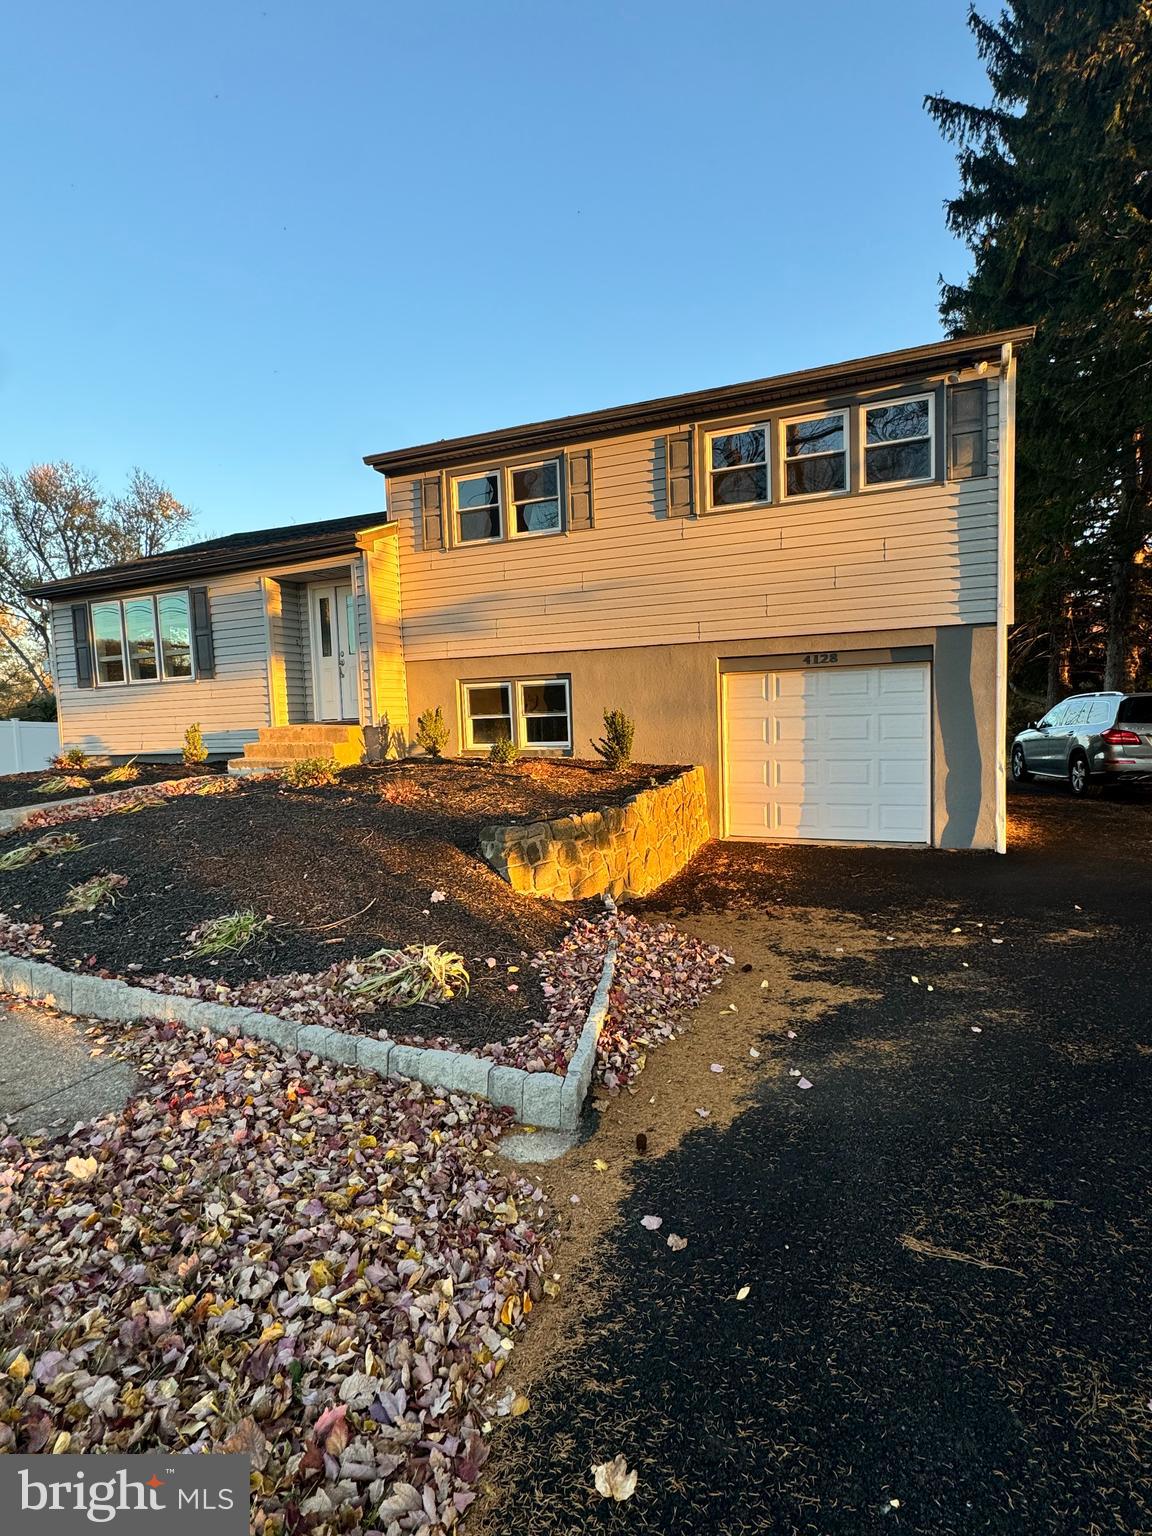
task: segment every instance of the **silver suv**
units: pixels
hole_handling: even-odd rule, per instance
[[[1096,784],[1152,782],[1152,692],[1130,694],[1101,692],[1074,696],[1058,704],[1039,721],[1016,735],[1011,750],[1012,778],[1019,783],[1037,777],[1066,779],[1073,794],[1082,797]]]

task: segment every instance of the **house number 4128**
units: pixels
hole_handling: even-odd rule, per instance
[[[832,651],[818,651],[807,653],[803,656],[804,663],[808,665],[818,665],[833,664],[838,662],[838,652]]]

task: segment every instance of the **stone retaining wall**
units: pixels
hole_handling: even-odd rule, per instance
[[[519,892],[563,901],[584,899],[607,893],[615,898],[646,896],[679,871],[710,837],[703,768],[693,767],[670,782],[641,791],[620,805],[528,825],[493,825],[480,832],[480,851],[489,865]]]

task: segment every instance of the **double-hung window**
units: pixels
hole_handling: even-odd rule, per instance
[[[464,685],[465,741],[469,750],[486,747],[504,739],[513,740],[511,696],[511,682]]]
[[[848,485],[847,469],[848,420],[846,411],[840,410],[783,421],[783,448],[784,490],[787,497],[830,494],[845,491]]]
[[[513,529],[515,536],[530,536],[560,532],[562,528],[560,496],[559,460],[548,460],[540,463],[511,468],[509,472],[511,487],[511,501],[514,508]]]
[[[505,738],[522,750],[568,751],[572,746],[571,695],[568,677],[532,679],[512,679],[462,684],[463,718],[463,739],[466,750],[482,750]]]
[[[493,542],[506,538],[535,537],[563,532],[560,460],[554,459],[534,463],[499,468],[452,477],[453,538],[455,543]]]
[[[864,485],[901,483],[929,479],[933,476],[933,399],[929,394],[917,397],[863,407],[864,433]]]
[[[117,684],[192,679],[193,673],[190,599],[186,590],[91,604],[90,613],[97,684]]]
[[[497,540],[503,536],[503,522],[501,489],[502,471],[494,470],[474,475],[457,477],[452,481],[456,542],[463,543]]]
[[[539,747],[564,750],[572,748],[572,740],[569,681],[565,678],[518,682],[520,745],[526,748]]]
[[[727,508],[765,504],[769,500],[770,478],[768,459],[768,429],[763,425],[752,425],[710,434],[708,440],[709,501],[713,508]]]

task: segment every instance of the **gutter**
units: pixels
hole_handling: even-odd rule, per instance
[[[1007,852],[1007,809],[1006,744],[1008,693],[1008,629],[1014,621],[1014,540],[1016,405],[1016,360],[1011,340],[1001,346],[999,405],[998,518],[997,542],[998,558],[996,642],[995,757],[995,849],[1000,855]]]

